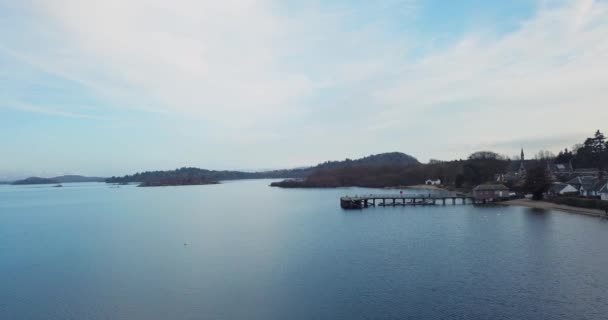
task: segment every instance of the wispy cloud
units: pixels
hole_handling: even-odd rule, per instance
[[[425,1],[354,2],[349,1],[289,3],[267,0],[254,1],[136,0],[26,0],[10,6],[24,15],[18,32],[3,30],[0,34],[4,39],[0,51],[30,66],[86,87],[109,108],[126,108],[184,117],[189,120],[172,124],[175,131],[195,141],[199,123],[209,128],[211,139],[239,145],[262,143],[279,143],[282,138],[292,142],[281,146],[293,149],[286,161],[311,156],[293,146],[308,146],[318,151],[320,160],[346,155],[352,141],[369,147],[357,149],[359,153],[389,150],[404,150],[422,158],[459,156],[449,146],[484,146],[496,141],[525,141],[554,134],[576,136],[603,126],[608,115],[608,4],[604,1],[581,0],[543,1],[536,13],[508,32],[500,31],[490,24],[460,33],[445,44],[434,42],[436,35],[416,29],[417,15]],[[5,101],[21,102],[19,109],[77,117],[87,113],[65,107],[46,107],[9,95]],[[393,139],[404,132],[417,133],[416,141]],[[508,145],[495,145],[509,154]]]
[[[319,4],[309,4],[298,13],[285,15],[275,2],[267,1],[196,1],[184,0],[172,2],[135,0],[127,1],[58,0],[54,1],[26,1],[24,5],[39,19],[24,36],[29,44],[44,43],[43,47],[27,45],[10,49],[12,54],[46,71],[89,86],[106,98],[121,104],[134,105],[139,102],[143,109],[164,110],[204,116],[221,122],[247,124],[262,120],[267,121],[300,114],[307,111],[303,100],[331,84],[341,84],[364,79],[377,66],[374,61],[363,59],[373,55],[360,45],[374,45],[376,54],[393,45],[376,40],[383,16],[396,7],[409,13],[411,1],[396,1],[362,7],[355,11],[353,6],[336,6],[328,10]],[[374,13],[375,18],[355,26],[356,20]],[[374,59],[384,58],[384,53]]]
[[[57,116],[80,119],[94,119],[99,120],[108,119],[104,117],[75,112],[63,110],[55,106],[42,105],[36,104],[26,103],[21,101],[17,101],[9,99],[1,99],[0,105],[0,109],[4,108],[17,110],[48,115]]]
[[[519,139],[568,132],[581,132],[605,125],[602,119],[608,118],[608,72],[608,41],[608,8],[605,2],[581,1],[571,1],[565,6],[546,8],[538,13],[533,19],[524,22],[516,32],[503,35],[484,30],[471,34],[460,40],[457,45],[424,57],[417,61],[407,61],[399,65],[396,81],[387,87],[376,90],[374,94],[378,104],[387,106],[377,121],[388,121],[404,117],[414,109],[428,110],[436,116],[442,113],[455,115],[451,124],[457,128],[453,133],[463,141],[480,142],[487,140],[500,140],[506,135]],[[428,115],[423,121],[433,126],[433,115]]]

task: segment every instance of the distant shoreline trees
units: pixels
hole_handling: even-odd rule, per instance
[[[608,156],[608,144],[604,135],[604,134],[597,130],[594,136],[587,138],[583,144],[576,152],[572,160],[575,166],[580,167],[596,168],[601,171],[607,168]]]
[[[271,184],[271,186],[289,188],[329,188],[353,186],[379,188],[423,184],[426,179],[440,179],[444,185],[451,185],[457,188],[465,187],[470,188],[488,181],[494,181],[497,174],[505,172],[511,164],[510,160],[499,158],[489,154],[479,157],[475,156],[473,159],[435,162],[431,164],[387,165],[348,166],[337,168],[316,170],[311,175],[304,179],[282,181]]]
[[[13,185],[27,185],[46,184],[56,184],[60,183],[58,180],[46,178],[35,177],[31,177],[29,178],[12,182]]]
[[[365,187],[392,187],[410,185],[423,184],[426,179],[441,179],[442,183],[457,188],[470,189],[477,185],[488,182],[496,182],[497,175],[518,171],[521,161],[520,157],[512,159],[492,151],[485,150],[472,153],[466,160],[443,161],[433,160],[426,164],[370,166],[341,166],[318,168],[307,177],[303,179],[289,180],[273,183],[272,186],[289,188],[340,187],[354,186]],[[608,145],[603,134],[598,130],[593,137],[586,139],[585,143],[579,145],[572,151],[565,149],[556,156],[550,151],[540,151],[536,154],[535,159],[524,161],[524,165],[528,170],[526,178],[518,183],[506,183],[509,187],[522,192],[530,192],[537,198],[541,198],[550,181],[547,171],[549,163],[567,164],[572,163],[575,168],[597,168],[600,172],[608,167]]]
[[[444,185],[457,188],[470,189],[485,182],[496,182],[498,177],[510,172],[517,172],[520,167],[521,159],[511,159],[492,151],[485,150],[472,153],[466,160],[443,161],[433,160],[426,164],[422,164],[412,156],[397,152],[386,153],[368,156],[360,159],[339,161],[328,161],[313,167],[289,170],[280,170],[260,172],[218,171],[193,168],[183,168],[167,171],[155,171],[138,173],[121,177],[112,177],[105,181],[109,183],[130,183],[137,182],[143,185],[176,185],[216,183],[223,180],[271,178],[276,179],[282,178],[290,180],[273,183],[272,186],[291,188],[324,187],[328,188],[352,186],[367,187],[391,187],[422,184],[428,179],[440,179]],[[559,164],[571,164],[576,168],[596,168],[601,172],[608,167],[608,144],[603,134],[598,129],[593,137],[587,138],[584,143],[576,146],[570,150],[565,149],[556,156],[547,150],[538,152],[535,159],[523,161],[524,167],[529,170],[530,181],[524,181],[519,177],[517,182],[505,182],[508,186],[516,190],[537,193],[548,179],[535,170],[540,166],[546,171],[548,163]]]

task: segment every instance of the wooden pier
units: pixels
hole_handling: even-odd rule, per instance
[[[367,208],[371,206],[410,206],[439,205],[476,204],[477,202],[475,198],[467,195],[459,195],[453,194],[449,195],[441,194],[426,194],[422,195],[404,194],[389,194],[379,195],[369,194],[371,195],[353,196],[355,197],[346,196],[340,198],[340,204],[343,209],[360,209]]]

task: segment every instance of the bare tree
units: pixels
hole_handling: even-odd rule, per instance
[[[551,160],[556,158],[555,154],[553,152],[545,150],[541,150],[535,155],[535,159],[540,160]]]

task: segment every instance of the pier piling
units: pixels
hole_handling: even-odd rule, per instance
[[[452,199],[452,205],[456,205],[458,199],[461,199],[463,205],[467,205],[467,200],[471,200],[469,203],[475,204],[476,202],[473,197],[466,195],[456,195],[452,194],[446,195],[407,195],[397,194],[395,195],[380,195],[358,196],[351,197],[347,196],[339,198],[342,209],[359,209],[368,208],[371,206],[376,206],[377,200],[382,202],[378,204],[383,207],[390,206],[396,206],[400,205],[404,206],[413,205],[437,205],[438,199],[444,207],[447,199]],[[390,200],[390,204],[386,202]],[[396,199],[402,199],[400,201]]]

